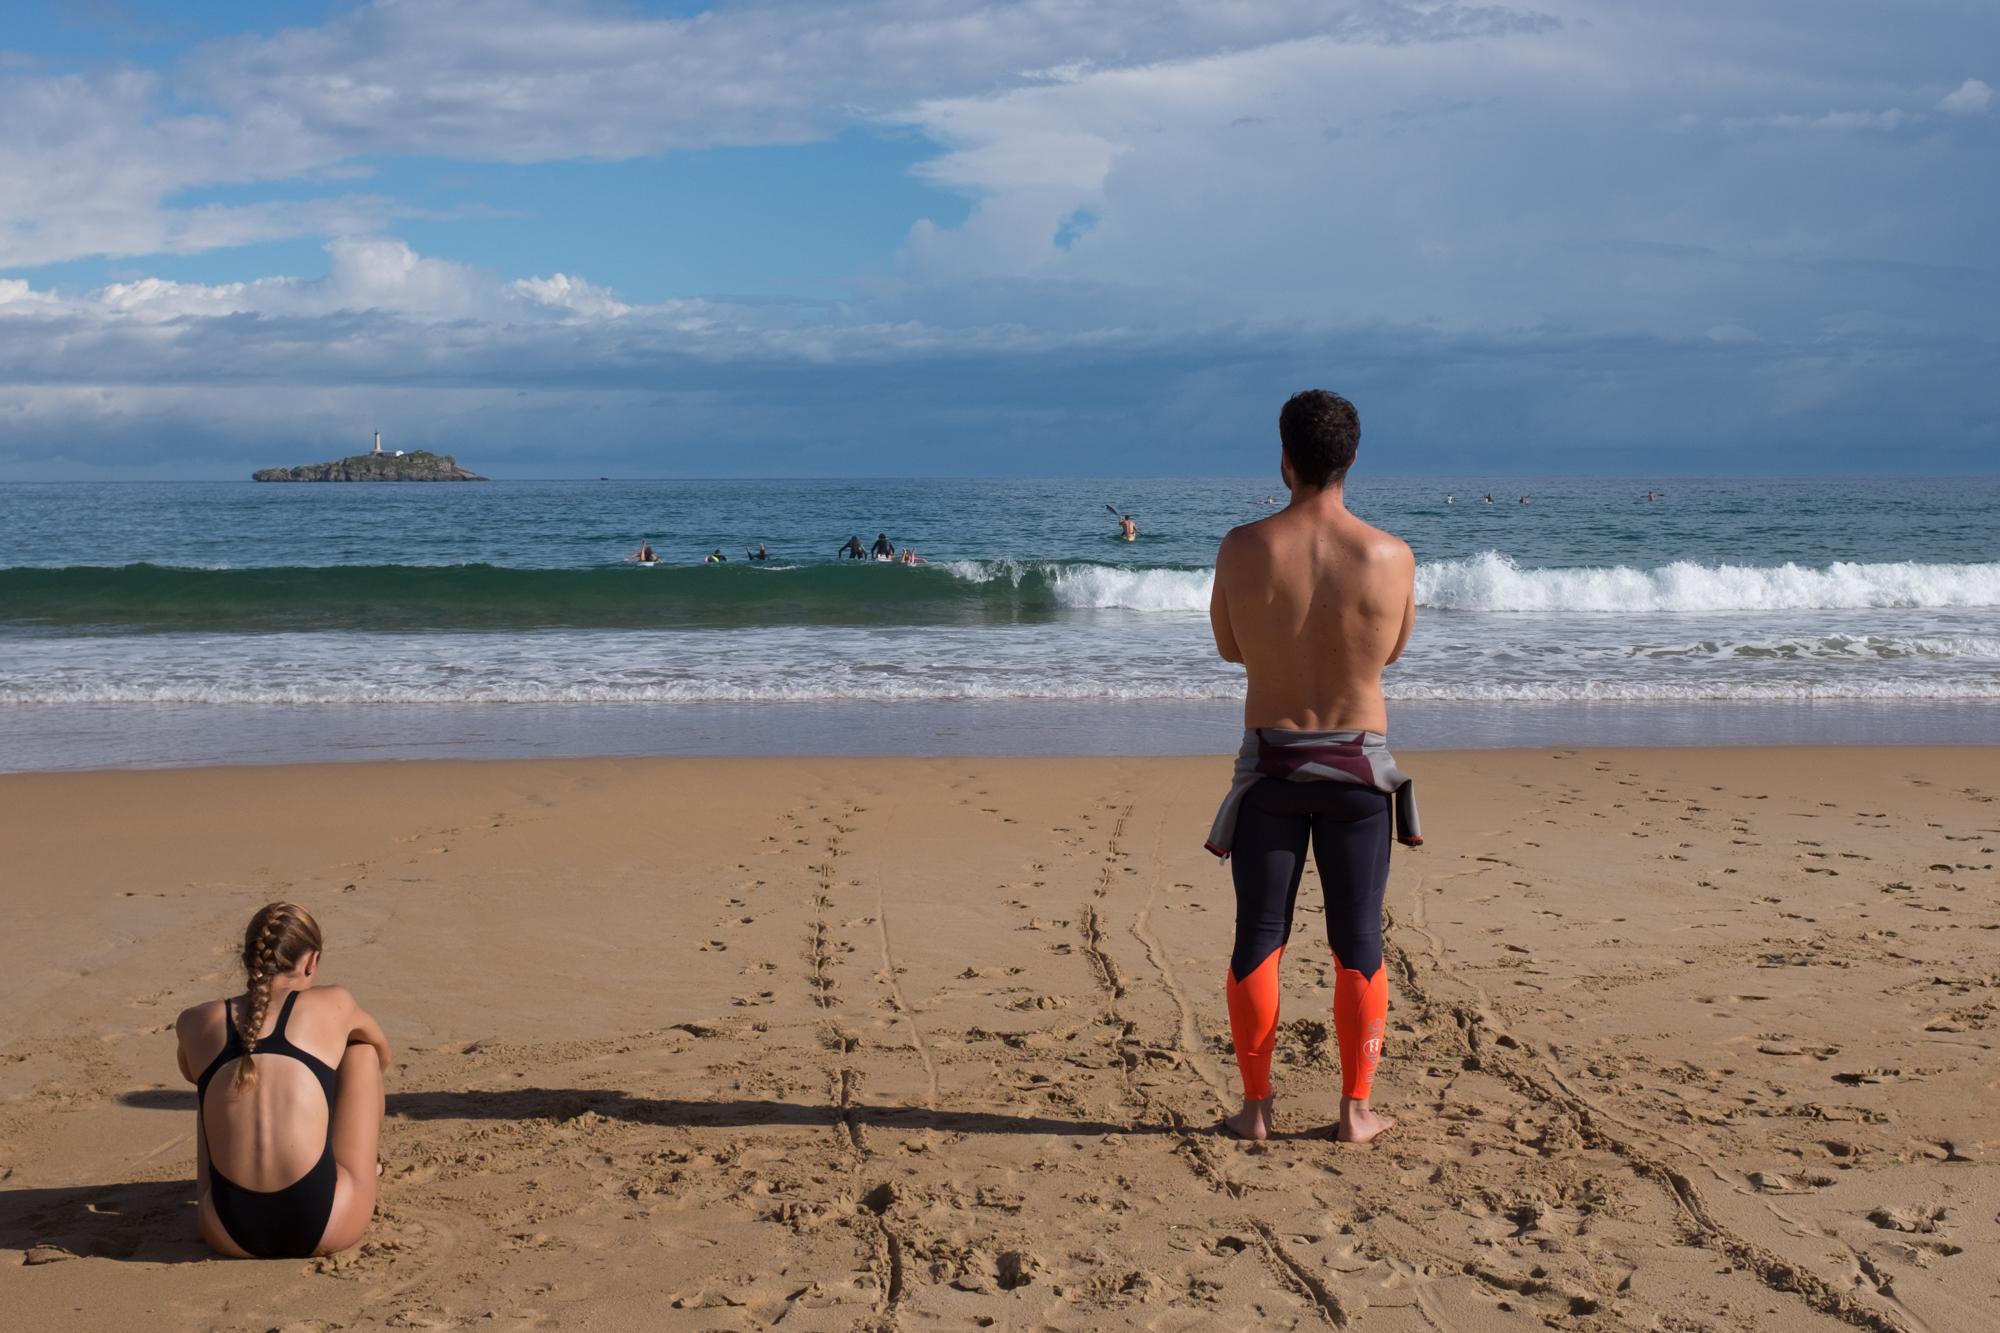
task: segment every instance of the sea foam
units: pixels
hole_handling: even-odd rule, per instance
[[[1503,553],[1488,551],[1472,557],[1420,563],[1416,573],[1416,599],[1421,608],[1444,611],[1610,614],[1916,608],[1976,608],[2000,606],[2000,564],[1861,563],[1837,562],[1826,566],[1703,564],[1686,560],[1655,567],[1524,568]],[[1209,607],[1214,571],[1057,562],[967,561],[944,566],[954,576],[975,584],[1006,580],[1016,587],[1045,585],[1063,608],[1196,613]]]
[[[1437,610],[1487,612],[1562,612],[1611,614],[1913,608],[1972,608],[2000,606],[2000,564],[1837,563],[1817,568],[1789,563],[1777,566],[1707,565],[1683,561],[1644,570],[1621,566],[1571,569],[1523,569],[1508,557],[1491,550],[1474,557],[1421,564],[1416,575],[1418,605]]]

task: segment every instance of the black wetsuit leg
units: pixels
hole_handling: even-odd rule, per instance
[[[1382,964],[1381,918],[1388,873],[1391,832],[1390,796],[1371,788],[1336,782],[1293,782],[1266,777],[1244,794],[1230,859],[1237,902],[1236,933],[1230,968],[1236,979],[1244,979],[1289,938],[1309,839],[1320,876],[1330,945],[1341,966],[1371,975]]]

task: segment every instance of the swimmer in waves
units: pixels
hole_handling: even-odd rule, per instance
[[[915,552],[914,548],[905,546],[899,558],[899,563],[905,566],[915,566],[927,564],[927,560]]]
[[[653,565],[658,563],[658,558],[649,542],[642,542],[641,548],[624,558],[628,562],[634,562],[641,565]]]

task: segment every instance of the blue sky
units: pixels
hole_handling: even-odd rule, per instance
[[[524,0],[35,5],[0,1],[0,478],[218,477],[348,452],[379,426],[396,445],[443,449],[496,476],[1259,472],[1271,465],[1276,407],[1296,387],[1334,386],[1361,406],[1365,465],[1395,473],[1990,471],[2000,459],[2000,150],[2000,7],[1959,0],[1462,4],[1312,0],[744,0],[716,5]]]

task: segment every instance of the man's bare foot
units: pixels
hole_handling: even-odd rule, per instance
[[[1366,1143],[1393,1127],[1396,1122],[1393,1118],[1377,1114],[1363,1101],[1356,1101],[1343,1098],[1335,1135],[1337,1141],[1361,1144]]]
[[[1238,1138],[1253,1141],[1262,1141],[1268,1138],[1272,1130],[1273,1097],[1259,1100],[1246,1098],[1242,1109],[1238,1112],[1225,1117],[1222,1123],[1227,1130]]]

